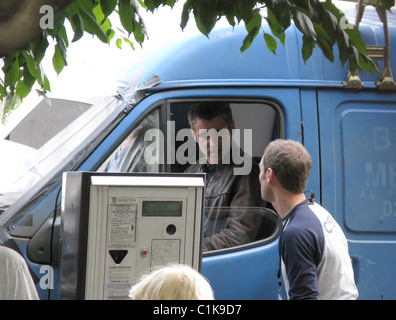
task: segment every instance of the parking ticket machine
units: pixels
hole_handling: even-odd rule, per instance
[[[171,263],[181,263],[189,265],[200,272],[201,250],[201,220],[204,196],[204,174],[114,174],[90,172],[68,172],[63,175],[62,214],[61,299],[127,299],[131,287],[143,273],[147,273],[154,268]]]

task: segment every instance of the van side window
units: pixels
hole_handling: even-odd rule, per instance
[[[270,141],[283,136],[281,128],[283,124],[281,124],[280,109],[272,103],[268,102],[229,101],[235,125],[235,135],[234,139],[238,146],[239,146],[252,157],[260,160],[264,150]],[[191,162],[187,163],[183,160],[191,160],[191,150],[186,150],[188,140],[193,139],[190,130],[185,130],[190,128],[187,115],[189,107],[197,100],[189,102],[176,102],[171,104],[170,109],[170,121],[175,127],[176,138],[174,142],[173,154],[171,158],[176,160],[171,163],[171,172],[184,172]],[[200,153],[198,146],[196,149],[196,154],[194,162],[204,155]],[[181,155],[181,151],[185,151],[184,158]],[[186,151],[190,152],[189,156]]]
[[[141,120],[137,125],[121,143],[111,155],[98,170],[100,172],[158,172],[160,163],[157,158],[158,151],[163,147],[155,144],[157,141],[153,142],[146,137],[150,137],[150,132],[158,132],[160,123],[159,110],[156,109]]]
[[[279,233],[280,220],[270,204],[261,201],[258,164],[265,148],[270,141],[282,136],[280,118],[281,109],[273,103],[265,101],[219,100],[192,100],[190,101],[172,101],[169,108],[170,112],[170,124],[174,131],[174,141],[168,142],[172,144],[175,148],[168,148],[168,152],[174,152],[167,158],[176,160],[167,167],[173,172],[206,172],[205,205],[205,210],[203,218],[203,250],[205,254],[216,254],[231,250],[240,250],[252,245],[273,241]],[[229,155],[228,162],[223,159],[217,167],[205,161],[205,155],[191,132],[187,114],[191,106],[201,103],[216,106],[228,104],[231,109],[236,128],[232,131],[232,145],[231,150],[239,150]],[[225,139],[217,137],[219,143]],[[247,172],[240,170],[246,168]],[[225,169],[225,164],[230,166]]]
[[[267,144],[272,140],[282,136],[280,109],[272,103],[264,101],[253,101],[219,101],[230,106],[235,124],[235,128],[232,132],[232,149],[243,150],[245,156],[234,159],[230,159],[232,163],[238,162],[237,171],[229,168],[211,177],[207,171],[207,178],[205,208],[203,219],[203,250],[205,254],[217,254],[229,250],[240,250],[252,245],[273,241],[278,234],[280,221],[270,204],[261,201],[260,192],[258,163]],[[194,172],[189,170],[205,157],[191,132],[187,114],[191,105],[196,104],[198,100],[184,101],[173,100],[167,103],[169,113],[165,128],[159,107],[147,115],[127,133],[116,148],[98,170],[104,172],[159,172],[164,170],[170,172]],[[249,199],[244,199],[246,185],[255,185],[250,192]],[[209,180],[219,182],[219,187],[207,184]],[[247,168],[247,173],[236,173],[240,168]],[[223,158],[221,166],[226,163]],[[226,185],[226,191],[221,185]]]

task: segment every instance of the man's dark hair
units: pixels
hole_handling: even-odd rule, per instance
[[[312,165],[312,159],[310,155],[303,145],[296,141],[280,139],[276,139],[267,146],[264,152],[264,169],[271,168],[273,169],[278,180],[282,187],[287,190],[294,193],[304,193],[309,175]]]
[[[219,116],[223,116],[225,122],[228,128],[231,129],[233,119],[232,116],[232,112],[230,107],[228,103],[214,102],[205,102],[203,103],[198,103],[192,104],[189,110],[188,115],[188,120],[191,126],[194,130],[194,125],[197,118],[204,120],[209,121]]]

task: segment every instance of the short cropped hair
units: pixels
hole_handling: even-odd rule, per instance
[[[195,103],[190,106],[188,113],[188,119],[189,123],[193,130],[195,130],[194,125],[197,118],[204,120],[209,121],[219,116],[222,116],[228,128],[231,129],[233,120],[232,113],[231,109],[228,103],[214,102],[204,102],[202,103]]]
[[[273,169],[278,180],[282,187],[290,192],[297,193],[304,193],[305,191],[307,181],[312,165],[312,160],[310,155],[303,145],[301,143],[291,140],[276,139],[267,146],[264,152],[264,165],[265,171],[268,167]]]
[[[199,273],[192,268],[188,266],[180,264],[172,264],[156,270],[143,276],[138,283],[133,286],[130,291],[129,297],[134,300],[214,300],[213,290],[207,280]]]

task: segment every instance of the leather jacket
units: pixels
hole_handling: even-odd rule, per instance
[[[185,171],[191,173],[206,173],[205,198],[205,211],[203,219],[203,251],[222,249],[244,244],[255,241],[261,225],[262,217],[247,211],[246,207],[266,207],[266,202],[261,199],[259,176],[259,168],[257,159],[252,159],[252,166],[250,174],[244,175],[234,175],[234,168],[239,166],[234,164],[193,164]]]

